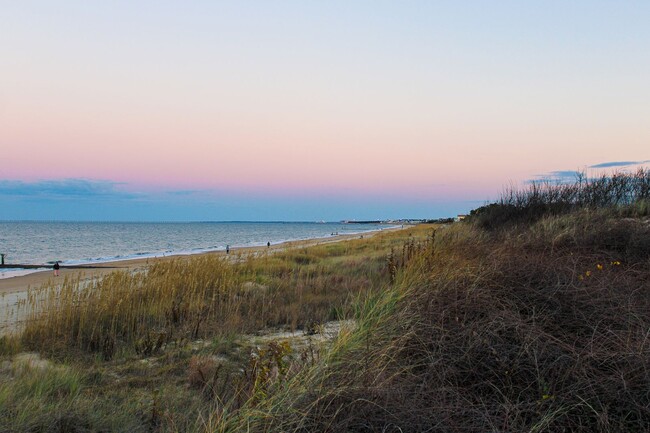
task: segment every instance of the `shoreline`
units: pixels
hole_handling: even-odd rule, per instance
[[[61,266],[59,277],[54,277],[51,269],[34,271],[27,274],[0,278],[0,296],[18,292],[24,292],[31,288],[37,288],[55,278],[62,281],[67,276],[76,276],[82,273],[84,279],[93,279],[118,270],[141,270],[158,261],[182,259],[211,255],[237,257],[243,253],[248,254],[266,251],[279,251],[296,248],[302,248],[322,244],[338,242],[353,239],[357,239],[363,236],[370,237],[388,230],[397,230],[403,227],[399,226],[393,226],[378,230],[374,230],[338,235],[297,240],[289,240],[274,244],[269,247],[265,245],[245,246],[232,246],[228,255],[225,250],[202,251],[195,253],[178,252],[167,255],[128,258],[112,261],[88,263],[86,268],[81,264],[77,265]],[[410,227],[404,224],[404,228]]]
[[[212,247],[158,251],[154,252],[138,252],[131,254],[80,259],[75,258],[58,260],[61,268],[74,269],[72,268],[84,269],[96,267],[104,267],[110,264],[145,259],[153,259],[171,256],[183,256],[198,255],[208,253],[226,252],[227,244],[222,246]],[[380,223],[386,227],[344,232],[340,235],[338,231],[313,237],[275,239],[271,245],[281,245],[294,242],[331,239],[337,236],[349,235],[353,236],[399,228],[404,224],[388,224]],[[0,265],[0,280],[14,277],[14,275],[3,276],[4,272],[20,272],[24,275],[41,271],[51,270],[54,260],[49,262],[31,263],[26,262],[10,263]],[[244,244],[230,244],[230,250],[237,250],[267,246],[266,241],[257,241]]]

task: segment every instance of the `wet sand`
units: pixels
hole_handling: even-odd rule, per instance
[[[53,271],[40,271],[25,275],[0,279],[0,295],[5,296],[10,293],[25,292],[30,288],[37,288],[51,280],[62,280],[67,276],[76,276],[82,273],[84,281],[105,275],[116,270],[141,270],[156,262],[210,255],[226,256],[225,250],[188,255],[171,255],[162,257],[135,259],[98,264],[94,264],[92,268],[80,269],[71,269],[61,268],[59,277],[54,277]],[[234,260],[240,255],[245,255],[266,252],[275,252],[293,248],[300,248],[308,246],[337,242],[350,239],[360,239],[361,234],[340,235],[323,238],[285,242],[268,247],[264,246],[254,247],[232,247],[228,256]],[[364,238],[373,236],[382,231],[362,233]]]

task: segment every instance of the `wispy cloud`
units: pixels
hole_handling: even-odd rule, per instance
[[[193,196],[199,194],[203,194],[208,193],[211,191],[204,190],[200,190],[196,189],[198,190],[169,190],[164,192],[165,194],[173,196]]]
[[[542,174],[535,175],[535,177],[526,181],[526,183],[550,182],[557,183],[563,183],[572,182],[576,180],[582,173],[580,171],[572,170],[558,170]]]
[[[638,165],[643,164],[650,163],[650,160],[645,160],[641,161],[618,161],[606,162],[593,165],[588,168],[604,168],[621,167],[625,167],[633,165]]]
[[[117,182],[102,180],[76,179],[62,179],[60,180],[41,180],[30,182],[15,180],[0,180],[0,196],[29,197],[60,199],[65,198],[77,199],[86,198],[105,198],[134,199],[141,195],[119,189],[125,184]]]
[[[602,170],[597,170],[599,169],[618,168],[625,172],[628,167],[638,166],[650,163],[650,160],[641,160],[637,161],[614,161],[601,163],[585,167],[585,170],[558,170],[536,175],[531,179],[524,182],[527,184],[543,182],[562,183],[570,183],[575,181],[580,177],[592,179],[601,175],[598,173],[606,173]]]

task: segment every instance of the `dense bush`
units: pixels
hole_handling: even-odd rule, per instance
[[[581,209],[613,209],[631,216],[650,216],[650,170],[641,168],[635,173],[616,173],[612,175],[603,175],[597,178],[588,178],[583,175],[578,175],[575,181],[570,183],[561,183],[546,181],[529,183],[527,188],[519,189],[512,187],[506,189],[498,201],[478,208],[472,211],[469,219],[483,228],[490,229],[498,228],[508,224],[529,223],[549,215],[558,215]]]
[[[396,269],[392,285],[369,299],[360,310],[354,335],[346,337],[336,351],[320,365],[298,376],[294,384],[238,418],[260,431],[401,432],[645,432],[650,422],[650,223],[644,216],[640,190],[624,200],[573,203],[555,214],[551,205],[537,215],[524,194],[523,206],[507,203],[484,208],[499,213],[500,230],[487,230],[481,220],[447,227],[419,242],[407,241],[401,254],[390,254],[388,264]],[[514,225],[507,212],[522,212]],[[639,172],[631,183],[648,174]]]

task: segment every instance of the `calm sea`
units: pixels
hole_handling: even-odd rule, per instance
[[[88,264],[136,258],[178,254],[192,254],[209,251],[224,250],[228,244],[232,248],[265,245],[268,241],[273,244],[293,240],[330,237],[334,234],[359,234],[364,232],[386,229],[388,225],[366,224],[271,222],[258,223],[252,222],[159,223],[52,222],[0,222],[0,253],[5,253],[5,263],[34,264],[50,264],[58,260],[65,264]],[[26,272],[1,270],[0,279]]]

